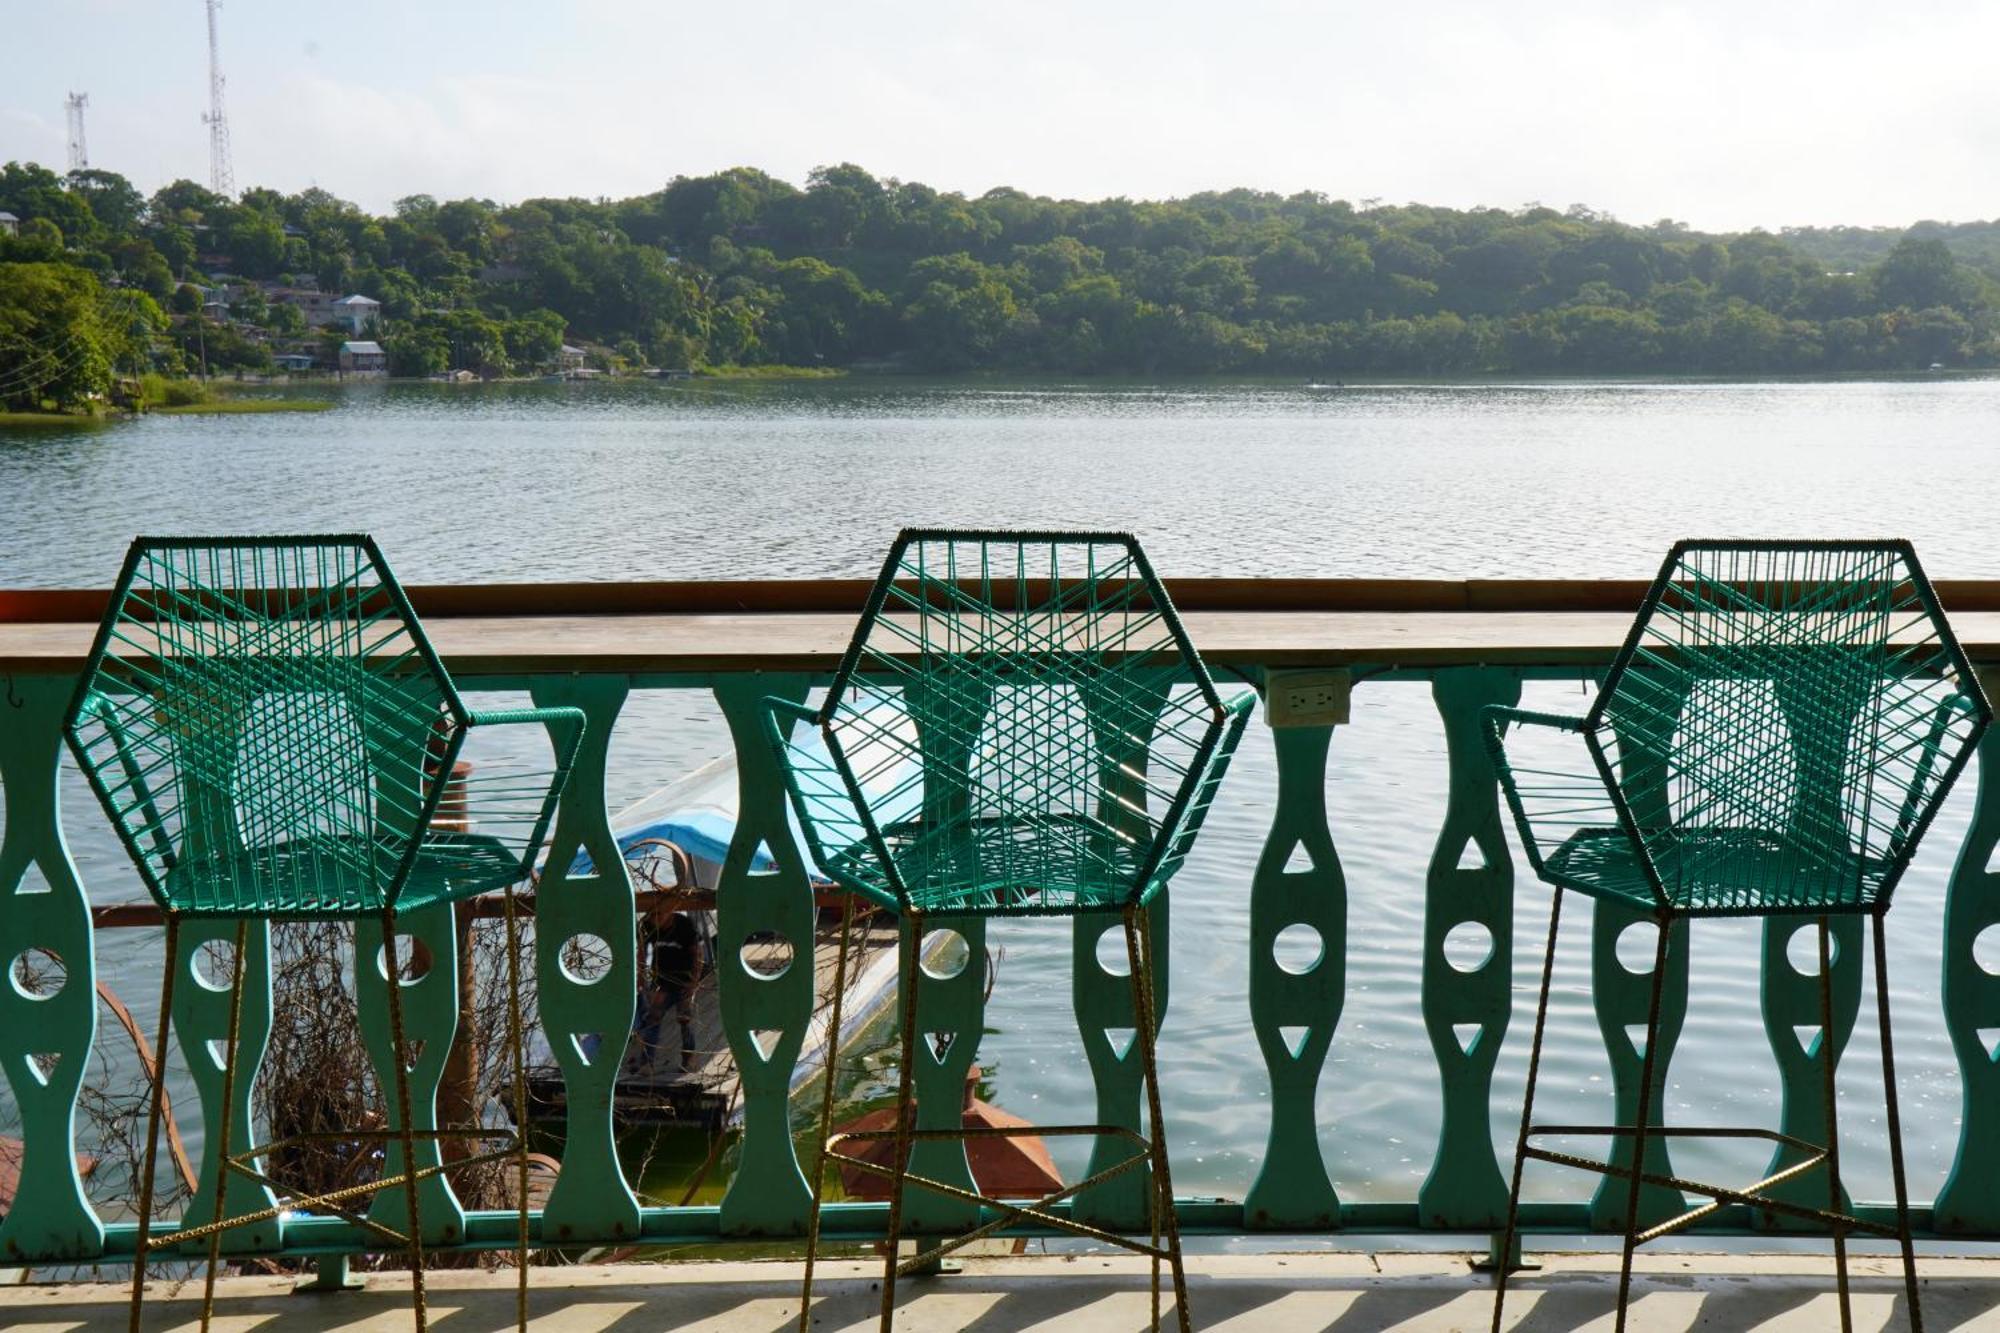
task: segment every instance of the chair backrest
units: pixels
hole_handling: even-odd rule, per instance
[[[861,879],[874,875],[905,907],[972,912],[1058,913],[1114,907],[1136,899],[1172,873],[1207,803],[1200,778],[1225,736],[1223,702],[1135,538],[1120,533],[910,531],[899,535],[816,720],[855,816],[844,830],[829,829],[802,803],[809,840],[830,874],[873,852],[874,867],[853,867]]]
[[[139,539],[133,543],[69,714],[67,732],[72,751],[154,896],[169,909],[204,915],[361,916],[391,904],[405,879],[463,737],[465,710],[374,541],[362,535],[294,538]]]
[[[1615,742],[1607,756],[1619,798],[1670,899],[1694,885],[1739,896],[1744,909],[1803,911],[1884,903],[1992,712],[1908,542],[1686,542],[1671,551],[1593,708],[1592,723],[1608,722]]]

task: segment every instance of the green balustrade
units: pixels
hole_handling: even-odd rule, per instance
[[[543,1029],[568,1097],[551,1151],[564,1161],[536,1234],[563,1244],[694,1243],[802,1235],[809,1195],[788,1105],[795,1063],[812,1019],[814,914],[810,878],[786,817],[783,783],[760,728],[767,695],[803,701],[825,675],[744,672],[646,678],[591,674],[483,679],[458,672],[465,688],[530,688],[538,704],[573,704],[587,714],[586,738],[561,805],[532,923]],[[1395,1198],[1340,1198],[1329,1177],[1325,1146],[1364,1158],[1338,1114],[1320,1119],[1319,1081],[1342,1049],[1349,897],[1326,808],[1328,765],[1342,756],[1347,727],[1253,728],[1275,748],[1277,791],[1261,856],[1242,870],[1250,910],[1244,993],[1270,1094],[1266,1148],[1222,1202],[1183,1199],[1178,1212],[1188,1233],[1489,1231],[1504,1217],[1505,1181],[1492,1127],[1517,1111],[1492,1099],[1492,1070],[1503,1040],[1525,1046],[1526,1030],[1509,1030],[1515,873],[1503,844],[1491,769],[1472,729],[1484,704],[1512,702],[1525,679],[1573,680],[1600,667],[1375,669],[1359,666],[1362,691],[1381,678],[1427,684],[1444,725],[1450,785],[1444,820],[1426,868],[1422,1011],[1443,1095],[1440,1141],[1421,1190]],[[740,1162],[719,1207],[641,1207],[618,1160],[609,1096],[636,995],[632,887],[616,856],[605,801],[605,769],[621,709],[632,689],[712,689],[736,741],[742,816],[720,891],[718,957],[724,1028],[745,1080]],[[66,850],[56,804],[61,720],[74,680],[19,672],[0,681],[0,772],[7,812],[0,866],[0,1066],[25,1149],[19,1198],[0,1226],[6,1263],[119,1262],[134,1240],[123,1206],[93,1208],[74,1168],[77,1096],[98,1041],[90,902]],[[1990,732],[1979,748],[1980,782],[1947,896],[1940,1003],[1964,1085],[1955,1159],[1934,1206],[1912,1210],[1917,1235],[2000,1239],[2000,1073],[1990,1035],[2000,1027],[2000,978],[1979,966],[1973,942],[2000,919],[2000,740]],[[1823,1053],[1844,1047],[1853,1028],[1865,940],[1835,922],[1833,1040],[1820,1037],[1814,953],[1790,942],[1801,922],[1772,922],[1762,945],[1764,1019],[1783,1103],[1772,1112],[1789,1134],[1819,1140]],[[228,996],[210,988],[225,972],[236,921],[183,922],[175,1035],[194,1076],[174,1105],[183,1123],[205,1127],[201,1188],[185,1220],[199,1223],[211,1195]],[[1117,922],[1089,919],[1072,926],[1073,1004],[1099,1118],[1136,1127],[1144,1123],[1128,985],[1100,962],[1098,934]],[[917,1014],[933,1057],[918,1064],[918,1104],[927,1127],[954,1108],[983,1026],[984,941],[977,923],[933,916],[924,924],[965,936],[969,963],[957,976],[920,975]],[[1649,946],[1628,970],[1616,945],[1634,915],[1600,904],[1590,930],[1590,1002],[1611,1059],[1608,1119],[1630,1122],[1641,1061],[1630,1028],[1643,1021]],[[456,954],[447,911],[404,913],[398,929],[424,943],[430,970],[403,988],[416,1126],[435,1124],[433,1067],[455,1033]],[[334,1255],[379,1249],[382,1243],[335,1217],[292,1217],[225,1232],[228,1251]],[[505,1249],[514,1242],[512,1214],[461,1211],[442,1179],[425,1182],[423,1230],[434,1249]],[[1624,1218],[1622,1192],[1523,1207],[1523,1226],[1542,1233],[1617,1232]],[[251,929],[238,1075],[255,1067],[268,1029],[268,944]],[[1055,1211],[1125,1225],[1143,1214],[1144,1176],[1135,1171]],[[1686,1003],[1688,942],[1675,937],[1665,986],[1657,1077],[1663,1080]],[[853,1241],[883,1234],[886,1204],[849,1202],[826,1209],[827,1235]],[[772,933],[793,942],[793,964],[776,978],[749,970],[739,955],[743,940]],[[912,1194],[913,1227],[933,1233],[963,1229],[971,1217],[952,1199]],[[1487,932],[1491,954],[1470,972],[1453,966],[1444,939],[1468,921]],[[389,1069],[379,989],[361,988],[363,1037],[379,1076]],[[1301,925],[1318,935],[1320,959],[1301,972],[1280,965],[1279,935]],[[601,940],[609,971],[571,974],[560,946],[582,934]],[[1751,1234],[1772,1224],[1742,1208],[1722,1208],[1696,1233]],[[61,959],[61,988],[16,986],[15,960]],[[1164,1013],[1171,909],[1164,894],[1152,906]],[[1618,718],[1625,764],[1643,764],[1650,738]],[[265,1207],[260,1186],[232,1179],[231,1213]],[[1137,715],[1094,718],[1100,737],[1137,736]],[[231,1139],[247,1144],[248,1079],[241,1077]],[[379,930],[358,930],[355,966],[375,966]],[[958,1179],[934,1147],[922,1146],[920,1170]],[[1161,1039],[1198,1027],[1208,1015],[1177,1011]],[[1647,1217],[1674,1209],[1674,1193],[1660,1190],[1641,1205]],[[1116,741],[1105,746],[1106,791],[1118,787]],[[1858,1216],[1893,1222],[1891,1209],[1863,1199]],[[1799,1201],[1824,1206],[1824,1184],[1810,1180]],[[1653,1145],[1648,1165],[1671,1170],[1663,1144]],[[400,1194],[382,1220],[400,1224]],[[196,963],[212,939],[222,955]],[[774,865],[753,871],[760,848]],[[571,872],[579,850],[592,869]]]
[[[1253,875],[1250,907],[1249,1006],[1271,1086],[1271,1124],[1264,1158],[1244,1200],[1246,1220],[1253,1228],[1321,1230],[1340,1226],[1340,1201],[1329,1177],[1321,1147],[1315,1094],[1339,1020],[1345,992],[1347,930],[1345,881],[1326,814],[1326,783],[1332,725],[1274,730],[1278,788],[1271,829]],[[1318,954],[1285,962],[1278,957],[1282,934],[1300,929],[1311,933],[1301,952],[1317,944]]]
[[[87,1200],[75,1167],[77,1102],[97,1033],[96,964],[89,905],[63,837],[58,808],[57,778],[62,745],[62,717],[75,683],[67,677],[6,677],[0,704],[0,784],[4,784],[6,821],[0,844],[0,1006],[0,1061],[20,1122],[25,1151],[14,1205],[0,1222],[0,1256],[13,1263],[42,1258],[83,1259],[100,1252],[105,1227]]]

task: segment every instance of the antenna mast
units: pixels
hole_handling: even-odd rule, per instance
[[[202,117],[210,132],[211,170],[211,189],[226,197],[233,197],[234,191],[230,138],[225,109],[225,82],[219,59],[218,14],[221,7],[220,0],[206,0],[209,56],[210,110]]]
[[[89,168],[84,123],[84,111],[88,104],[88,93],[81,94],[72,92],[68,94],[65,104],[68,132],[68,159],[69,169],[72,173]]]

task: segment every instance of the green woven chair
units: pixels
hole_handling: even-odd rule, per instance
[[[248,929],[253,920],[379,920],[385,942],[382,975],[395,1051],[405,1050],[396,924],[397,913],[506,889],[510,969],[518,955],[511,887],[529,876],[582,735],[583,715],[573,708],[475,712],[460,697],[373,539],[361,535],[290,538],[138,539],[132,544],[65,723],[75,758],[166,920],[166,957],[140,1198],[131,1316],[136,1331],[143,1297],[169,1020],[177,975],[194,964],[178,950],[185,918],[229,918],[237,922],[228,1052],[238,1049]],[[418,1183],[441,1168],[417,1169],[408,1068],[396,1058],[396,1130],[343,1132],[343,1139],[399,1142],[404,1170],[337,1195],[289,1199],[285,1211],[330,1211],[410,1254],[419,1328],[425,1321]],[[454,767],[472,731],[507,726],[546,728],[555,741],[552,771],[459,777]],[[280,1143],[235,1155],[218,1148],[213,1222],[173,1232],[175,1246],[206,1237],[210,1297],[224,1229],[272,1220],[278,1209],[229,1218],[224,1201],[232,1172],[281,1189],[257,1164]],[[517,1123],[511,1147],[473,1159],[526,1162],[518,1002],[510,1003]],[[357,1199],[400,1184],[408,1196],[407,1235],[357,1212]],[[233,1141],[235,1059],[224,1067],[221,1143]],[[526,1279],[524,1210],[517,1256]],[[357,984],[370,984],[367,967],[356,965]]]
[[[1255,700],[1247,690],[1226,699],[1213,683],[1134,537],[1108,533],[904,531],[894,544],[824,700],[817,708],[771,698],[766,715],[807,847],[824,874],[902,919],[899,1107],[895,1129],[835,1136],[830,1131],[839,1019],[832,1020],[800,1329],[807,1329],[827,1163],[889,1178],[891,1210],[880,1319],[889,1328],[897,1277],[1024,1216],[1152,1256],[1155,1324],[1159,1316],[1159,1261],[1170,1262],[1181,1327],[1189,1323],[1155,1066],[1152,944],[1145,910],[1175,874],[1199,830]],[[981,1198],[1000,1219],[899,1264],[905,1184],[952,1195],[952,1187],[908,1171],[913,1140],[963,1138],[959,1131],[912,1129],[918,950],[927,918],[1116,915],[1124,926],[1151,1135],[1097,1125],[985,1132],[1123,1135],[1133,1155],[1031,1206]],[[1070,1221],[1048,1207],[1118,1173],[1151,1166],[1151,1239],[1142,1243]],[[890,1167],[847,1146],[893,1139]]]
[[[1682,542],[1672,549],[1590,711],[1576,718],[1498,707],[1487,709],[1489,749],[1530,864],[1555,888],[1502,1256],[1514,1254],[1523,1163],[1531,1158],[1582,1168],[1629,1181],[1617,1324],[1624,1328],[1634,1248],[1733,1204],[1826,1227],[1834,1240],[1843,1328],[1849,1323],[1845,1236],[1855,1232],[1900,1241],[1912,1327],[1922,1327],[1896,1100],[1882,916],[1925,831],[1991,718],[1991,710],[1908,542]],[[1817,1145],[1763,1130],[1655,1126],[1653,1096],[1666,1071],[1653,1067],[1672,926],[1685,918],[1800,916],[1818,921],[1821,1033],[1833,1032],[1829,920],[1844,914],[1871,918],[1897,1222],[1892,1228],[1843,1213],[1831,1055],[1824,1059],[1827,1143]],[[1568,889],[1645,914],[1658,928],[1636,1120],[1630,1127],[1535,1126],[1532,1116],[1563,894]],[[1790,1164],[1739,1190],[1705,1185],[1648,1171],[1645,1144],[1668,1137],[1761,1137],[1781,1143]],[[1534,1142],[1558,1134],[1630,1138],[1632,1167],[1585,1159]],[[1706,1197],[1709,1203],[1640,1229],[1641,1185],[1648,1183]],[[1824,1166],[1831,1205],[1823,1211],[1770,1195],[1769,1190]],[[1493,1328],[1499,1330],[1507,1282],[1501,1262]]]

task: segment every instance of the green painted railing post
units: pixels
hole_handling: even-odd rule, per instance
[[[236,918],[187,918],[179,929],[179,956],[167,965],[183,968],[174,989],[172,1023],[181,1053],[199,1092],[203,1131],[196,1191],[185,1207],[182,1222],[192,1227],[212,1221],[217,1172],[222,1169],[220,1146],[224,1084],[230,1082],[232,1104],[228,1154],[235,1157],[250,1151],[257,1139],[252,1097],[272,1028],[271,947],[269,921],[253,920],[248,925],[242,968],[243,997],[239,1040],[234,1052],[227,1047],[232,1005],[231,978],[238,925]],[[282,1248],[281,1226],[276,1219],[230,1228],[222,1235],[222,1253],[264,1253]],[[234,1171],[225,1182],[225,1214],[238,1216],[274,1207],[276,1200],[268,1188]],[[207,1240],[190,1241],[187,1252],[207,1254]],[[234,1080],[226,1078],[227,1060],[235,1063]]]
[[[1102,914],[1077,916],[1072,927],[1072,1001],[1096,1091],[1095,1123],[1146,1133],[1141,1104],[1144,1081],[1122,921]],[[1161,811],[1141,813],[1132,807],[1145,801],[1145,785],[1134,776],[1145,772],[1158,717],[1170,694],[1163,681],[1153,690],[1108,696],[1084,692],[1083,702],[1099,752],[1100,808],[1108,823],[1138,822]],[[1107,1228],[1139,1228],[1147,1225],[1151,1170],[1144,1164],[1076,1195],[1073,1207],[1077,1218]],[[1148,907],[1152,943],[1155,1035],[1162,1029],[1169,1002],[1171,890],[1161,890]],[[1103,1136],[1094,1142],[1087,1174],[1103,1172],[1132,1155],[1129,1140]],[[1107,970],[1099,955],[1113,957],[1117,971]],[[1100,941],[1107,933],[1113,938],[1100,950]]]
[[[717,969],[722,1022],[739,1072],[745,1110],[740,1162],[720,1205],[722,1232],[743,1237],[803,1233],[812,1197],[791,1136],[788,1104],[791,1078],[814,1008],[816,914],[810,878],[792,830],[781,770],[764,732],[763,699],[771,695],[802,703],[811,685],[808,675],[737,675],[719,679],[713,688],[734,740],[739,786],[738,820],[720,877],[717,894]],[[792,962],[774,976],[750,970],[742,948],[753,936],[779,937],[793,946]],[[775,861],[772,870],[755,871],[754,858],[761,847]]]
[[[976,1056],[984,1022],[986,982],[986,917],[925,916],[925,933],[950,930],[965,940],[966,951],[962,968],[948,955],[925,958],[921,939],[918,944],[916,1068],[917,1130],[956,1130],[962,1126],[966,1078]],[[912,1231],[934,1233],[969,1230],[978,1223],[978,1206],[922,1189],[910,1189],[904,1193],[904,1225]],[[910,1155],[910,1172],[970,1191],[975,1189],[965,1141],[956,1139],[914,1143]],[[900,929],[912,929],[906,918]]]
[[[917,985],[916,1092],[918,1130],[956,1130],[962,1126],[966,1076],[975,1060],[983,1030],[987,982],[985,917],[929,916],[924,921],[925,932],[952,931],[965,942],[964,966],[951,970],[957,960],[948,956],[927,960],[921,940],[917,941],[918,975],[898,982]],[[973,748],[990,705],[992,687],[970,672],[950,677],[950,689],[943,688],[945,677],[913,681],[905,688],[911,713],[917,720],[924,772],[925,819],[941,824],[963,817]],[[903,1224],[915,1232],[967,1231],[978,1224],[978,1206],[924,1189],[905,1190]],[[913,1143],[909,1166],[910,1172],[970,1191],[976,1190],[965,1141],[955,1139]]]
[[[57,779],[62,748],[61,721],[75,682],[65,677],[0,677],[0,783],[5,793],[5,830],[0,842],[0,992],[0,1060],[20,1118],[23,1152],[16,1202],[0,1223],[0,1253],[10,1262],[91,1258],[102,1249],[105,1228],[89,1204],[75,1170],[76,1104],[96,1035],[96,963],[89,902],[70,858],[60,823]],[[48,969],[33,989],[23,989],[17,967],[38,962]],[[27,881],[33,869],[40,870],[40,885]],[[53,957],[37,960],[34,949]]]
[[[1941,1232],[2000,1233],[2000,1062],[1985,1036],[2000,1030],[2000,972],[1981,967],[1974,950],[1981,933],[2000,926],[2000,873],[1990,868],[2000,844],[2000,728],[1991,728],[1979,743],[1977,792],[1972,817],[1951,876],[1946,898],[1941,969],[1944,1018],[1953,1046],[1962,1089],[1959,1132],[1954,1162],[1933,1206],[1933,1227]],[[1984,680],[1990,697],[2000,685],[2000,679],[1990,673]]]
[[[1762,926],[1762,1010],[1767,1036],[1777,1061],[1781,1088],[1780,1131],[1816,1145],[1829,1142],[1825,1089],[1825,1062],[1830,1059],[1836,1068],[1856,1023],[1862,989],[1864,920],[1855,914],[1831,918],[1833,1033],[1823,1033],[1816,919],[1769,917]],[[1795,699],[1790,689],[1780,689],[1777,697],[1803,770],[1837,771],[1844,756],[1823,751],[1846,742],[1853,730],[1852,717],[1864,706],[1870,682],[1857,681],[1839,699],[1848,716],[1832,715],[1828,702]],[[1847,837],[1838,790],[1810,786],[1800,791],[1791,816],[1795,824],[1819,831],[1821,840],[1843,845]],[[1772,1198],[1819,1208],[1829,1206],[1828,1188],[1823,1172],[1812,1171],[1767,1191]],[[1780,1143],[1770,1159],[1766,1174],[1778,1172],[1806,1154]],[[1759,1225],[1772,1230],[1806,1230],[1808,1225],[1760,1211]],[[1792,953],[1809,960],[1809,972],[1792,964]],[[1841,1188],[1841,1208],[1849,1207],[1847,1190]],[[1798,948],[1791,947],[1794,937],[1802,932]]]
[[[1420,1223],[1432,1227],[1497,1227],[1505,1225],[1509,1188],[1494,1151],[1490,1100],[1492,1075],[1510,1019],[1512,995],[1513,862],[1503,833],[1497,781],[1484,745],[1482,710],[1490,704],[1513,705],[1520,697],[1520,680],[1514,671],[1475,667],[1438,671],[1431,692],[1444,724],[1449,769],[1448,808],[1427,872],[1421,1008],[1441,1076],[1443,1117],[1435,1159],[1418,1196]],[[1488,950],[1484,958],[1460,967],[1446,955],[1446,937],[1465,926],[1482,935]]]
[[[1616,1125],[1630,1126],[1636,1121],[1644,1058],[1644,1035],[1651,995],[1658,926],[1643,912],[1606,898],[1592,903],[1591,966],[1593,1008],[1612,1070]],[[1665,765],[1687,696],[1673,678],[1656,680],[1646,695],[1653,708],[1613,710],[1611,718],[1618,744],[1621,782],[1640,827],[1662,827],[1671,821]],[[1664,1124],[1669,1070],[1687,1012],[1690,930],[1684,918],[1671,926],[1667,970],[1662,988],[1650,1125]],[[1592,1224],[1606,1231],[1623,1231],[1629,1202],[1629,1182],[1609,1175],[1602,1177],[1589,1205]],[[1639,1212],[1642,1226],[1679,1214],[1687,1207],[1683,1194],[1668,1187],[1645,1184],[1641,1189]],[[1673,1173],[1668,1139],[1649,1138],[1643,1168],[1663,1175]],[[1629,1169],[1636,1144],[1630,1137],[1610,1139],[1605,1150],[1609,1161]],[[1627,930],[1636,930],[1639,947],[1626,949],[1626,957],[1640,960],[1640,968],[1628,967],[1617,946]]]
[[[459,968],[454,904],[445,901],[399,916],[397,930],[416,942],[399,942],[397,957],[405,973],[417,973],[402,980],[402,1004],[413,1126],[419,1133],[438,1129],[437,1095],[457,1029],[459,1006]],[[394,1070],[387,989],[383,960],[383,931],[379,921],[363,919],[355,923],[355,983],[360,1031],[383,1096],[390,1130],[401,1130],[400,1113],[393,1091]],[[421,1227],[427,1244],[451,1244],[463,1236],[464,1211],[442,1173],[419,1182]],[[408,1226],[407,1196],[403,1188],[377,1192],[369,1216],[391,1229],[404,1230]],[[415,1140],[418,1170],[442,1165],[442,1144],[435,1137]],[[395,1138],[387,1144],[384,1177],[404,1173],[402,1142]]]
[[[619,1166],[612,1113],[615,1080],[636,1013],[636,899],[610,824],[606,801],[606,775],[611,734],[630,687],[623,676],[546,677],[532,682],[532,697],[537,706],[574,706],[585,712],[585,735],[561,799],[543,875],[536,889],[535,966],[539,1013],[546,1039],[563,1076],[567,1106],[561,1168],[544,1208],[540,1236],[545,1243],[633,1239],[639,1231],[639,1205]],[[602,970],[572,971],[565,957],[572,939],[609,963]],[[588,855],[591,871],[579,876],[570,870],[580,851]]]
[[[1274,729],[1278,785],[1271,826],[1253,876],[1250,909],[1249,996],[1251,1015],[1271,1086],[1271,1124],[1264,1161],[1245,1199],[1245,1220],[1253,1227],[1326,1229],[1338,1227],[1340,1203],[1324,1162],[1315,1103],[1318,1084],[1343,1005],[1347,948],[1346,886],[1326,813],[1327,765],[1333,726]],[[1281,963],[1277,952],[1280,933],[1300,926],[1314,933],[1320,949],[1316,959]]]

